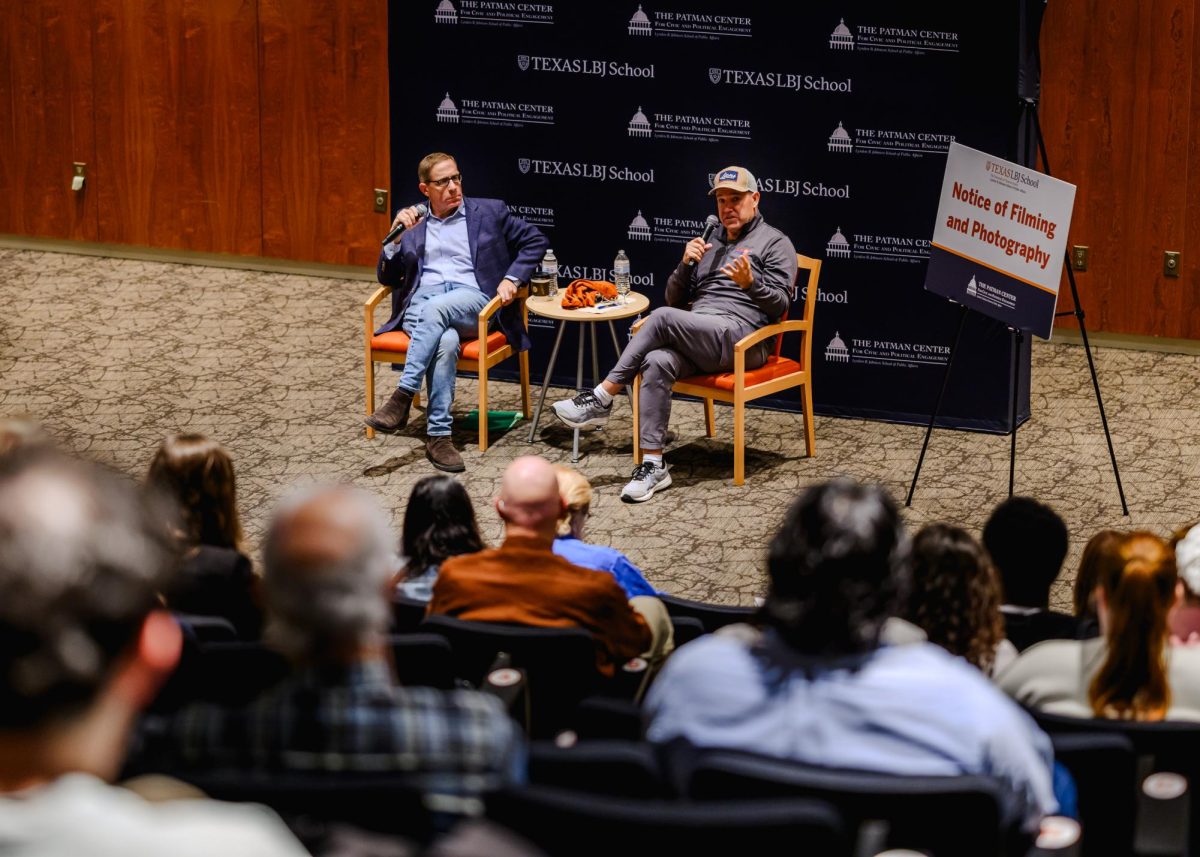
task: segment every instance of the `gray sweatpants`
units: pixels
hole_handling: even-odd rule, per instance
[[[660,307],[652,312],[637,333],[632,338],[606,379],[616,384],[629,385],[639,372],[642,376],[640,399],[640,444],[643,449],[659,449],[663,447],[670,414],[672,385],[677,378],[733,370],[733,344],[756,329],[746,322],[730,316],[701,314],[671,307]],[[771,346],[769,341],[758,345],[746,354],[746,369],[757,368],[765,363]]]

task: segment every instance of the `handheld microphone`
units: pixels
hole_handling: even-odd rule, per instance
[[[719,219],[714,215],[710,214],[706,220],[705,225],[701,238],[702,243],[707,244],[709,240],[715,231],[720,225]],[[687,268],[694,268],[697,262],[691,259],[686,265]]]
[[[387,235],[381,243],[385,246],[393,241],[408,228],[402,223],[395,226]],[[425,217],[428,213],[428,205],[421,203],[415,206],[418,219]]]

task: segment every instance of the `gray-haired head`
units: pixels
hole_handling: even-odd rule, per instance
[[[44,449],[17,450],[0,459],[0,729],[30,729],[53,719],[68,718],[86,708],[107,682],[117,661],[130,649],[175,566],[176,555],[163,521],[169,517],[131,483],[99,467]]]
[[[358,489],[345,485],[308,487],[291,496],[277,510],[264,545],[264,594],[269,619],[267,641],[297,663],[345,662],[355,657],[364,645],[387,633],[391,610],[386,595],[387,584],[398,567],[395,538],[389,520],[373,496]]]

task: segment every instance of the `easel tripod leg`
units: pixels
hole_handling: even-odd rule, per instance
[[[917,464],[905,503],[906,507],[911,506],[917,483],[937,416],[940,411],[947,387],[953,361],[961,336],[967,313],[967,306],[959,305],[960,313],[955,335],[947,362],[938,396],[927,427]]]

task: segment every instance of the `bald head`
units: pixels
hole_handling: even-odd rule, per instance
[[[499,495],[496,502],[497,512],[511,529],[522,530],[552,539],[563,507],[555,470],[546,460],[536,456],[524,456],[514,461],[505,471]]]
[[[395,542],[388,519],[371,495],[348,486],[312,488],[287,501],[275,515],[264,549],[264,592],[271,623],[268,633],[274,645],[296,660],[307,661],[325,657],[345,655],[386,630],[388,617],[385,588],[396,566]]]

